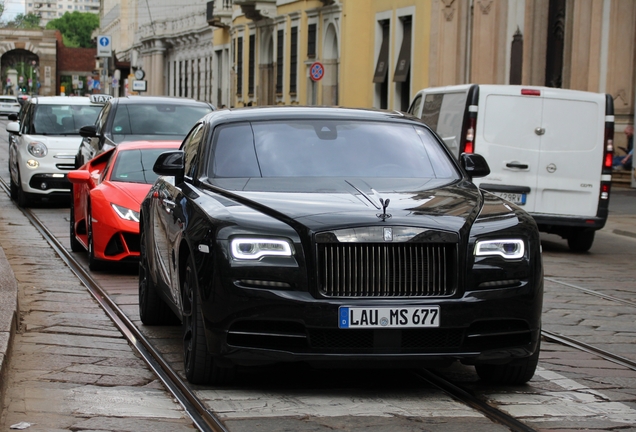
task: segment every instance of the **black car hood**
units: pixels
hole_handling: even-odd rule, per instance
[[[315,232],[346,226],[386,225],[417,226],[458,232],[467,223],[471,224],[479,212],[481,197],[479,190],[469,182],[453,179],[400,179],[384,178],[362,179],[324,178],[314,179],[215,179],[210,183],[230,193],[226,197],[234,199],[258,212],[266,213],[279,219],[290,218]],[[381,199],[390,203],[383,212]],[[233,212],[232,207],[227,207],[228,211]]]

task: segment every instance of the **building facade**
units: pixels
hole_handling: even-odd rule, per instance
[[[614,96],[617,125],[617,144],[621,145],[623,126],[633,122],[636,80],[636,3],[632,0],[238,0],[193,1],[176,9],[167,1],[103,0],[101,33],[120,38],[116,52],[131,63],[131,69],[144,68],[149,93],[191,97],[230,107],[276,105],[336,105],[406,110],[413,95],[421,88],[464,83],[542,85],[606,93]],[[112,13],[118,6],[120,11],[117,27]],[[128,30],[122,29],[124,19]]]

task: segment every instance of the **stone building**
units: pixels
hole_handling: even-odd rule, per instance
[[[290,105],[337,105],[405,110],[414,94],[423,87],[468,83],[543,85],[612,94],[615,100],[617,144],[621,145],[623,126],[633,122],[636,79],[636,3],[632,0],[220,0],[211,1],[196,0],[176,9],[169,1],[103,0],[101,32],[121,39],[115,55],[131,63],[131,69],[144,68],[148,84],[148,93],[192,97],[209,101],[219,106]],[[115,20],[113,12],[118,8],[129,11]]]

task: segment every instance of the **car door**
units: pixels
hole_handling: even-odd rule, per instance
[[[544,94],[541,145],[535,209],[535,213],[591,217],[596,216],[599,202],[604,149],[605,95],[545,89]]]
[[[187,229],[189,220],[188,199],[181,188],[185,187],[189,189],[193,178],[196,174],[196,168],[199,149],[202,140],[204,128],[203,124],[196,124],[186,137],[182,146],[184,152],[185,176],[185,183],[176,184],[172,181],[163,181],[159,190],[156,215],[158,220],[153,227],[156,231],[153,237],[161,239],[161,244],[156,244],[159,249],[158,257],[161,261],[162,271],[162,277],[166,278],[165,283],[170,287],[173,300],[180,308],[181,303],[178,261],[179,250],[183,236],[183,232]]]
[[[519,202],[527,212],[534,212],[538,196],[537,178],[541,169],[539,162],[541,147],[541,127],[543,115],[543,98],[540,94],[522,95],[519,87],[487,86],[480,86],[479,103],[475,142],[475,152],[485,157],[491,170],[490,176],[474,180],[480,187],[510,200],[513,195],[524,198],[526,202]]]

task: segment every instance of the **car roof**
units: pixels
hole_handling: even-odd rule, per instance
[[[30,103],[41,105],[87,105],[100,106],[100,104],[96,104],[92,103],[88,97],[82,96],[38,96],[30,98]]]
[[[206,115],[205,120],[213,122],[251,120],[280,120],[303,119],[338,119],[388,121],[405,120],[414,121],[414,118],[398,111],[392,111],[375,109],[359,108],[329,107],[289,106],[276,106],[274,107],[253,107],[229,109],[218,110]]]
[[[209,103],[188,98],[163,96],[124,96],[115,98],[110,101],[120,104],[138,104],[157,103],[183,105],[204,106],[211,107],[213,106]]]
[[[118,151],[130,150],[148,148],[178,148],[182,142],[173,140],[171,141],[166,141],[152,140],[150,141],[135,141],[123,142],[117,145],[116,147]]]
[[[17,100],[17,97],[16,96],[8,95],[0,95],[0,99],[6,99]]]

